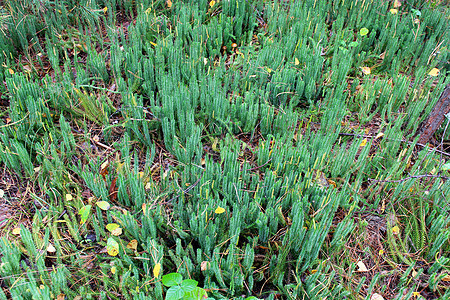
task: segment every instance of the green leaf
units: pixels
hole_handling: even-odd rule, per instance
[[[162,278],[162,283],[167,287],[169,287],[181,284],[182,280],[182,275],[178,273],[171,273],[164,275]]]
[[[196,300],[207,299],[208,297],[207,293],[203,288],[197,287],[194,290],[188,293],[185,293],[183,300]]]
[[[84,224],[86,222],[90,212],[92,206],[91,205],[88,205],[84,206],[79,210],[78,215],[79,213],[81,217],[80,224]]]
[[[177,300],[183,298],[183,297],[185,293],[183,289],[178,285],[177,285],[170,287],[166,293],[166,300]],[[168,275],[170,275],[169,273]]]
[[[192,291],[197,287],[198,283],[198,282],[192,279],[186,279],[182,281],[181,286],[186,293],[188,293]]]
[[[106,229],[111,232],[120,227],[120,225],[116,223],[110,223],[106,225]]]
[[[448,163],[447,163],[442,166],[442,169],[443,171],[450,170],[450,162]]]
[[[360,34],[362,36],[364,36],[368,34],[369,32],[369,30],[367,28],[363,27],[362,29],[361,27]]]
[[[356,41],[352,41],[354,42],[349,43],[349,47],[356,47],[360,44]]]
[[[98,201],[97,203],[96,201],[96,205],[101,209],[104,210],[108,210],[110,208],[110,204],[106,201]]]

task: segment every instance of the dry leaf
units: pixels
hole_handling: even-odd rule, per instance
[[[58,295],[56,299],[59,300],[64,300],[65,298],[65,294],[62,294],[62,293]]]
[[[138,241],[136,239],[131,240],[126,246],[128,249],[135,250],[137,249]]]
[[[299,65],[299,60],[296,58],[295,57],[294,63],[295,65]]]
[[[418,297],[421,296],[419,292],[413,292],[412,296],[414,297]]]
[[[367,138],[366,138],[361,142],[360,147],[364,147],[367,143]]]
[[[397,8],[401,6],[401,1],[399,0],[394,0],[393,6],[395,7],[393,8]]]
[[[372,74],[371,73],[371,69],[368,67],[361,67],[362,72],[366,75]]]
[[[172,7],[172,1],[171,0],[167,0],[166,3],[167,3],[167,7],[170,8]]]
[[[73,196],[70,194],[66,194],[66,200],[69,201],[73,200]]]
[[[383,134],[385,133],[381,132],[380,133],[379,132],[375,138],[375,140],[385,135]]]
[[[381,294],[375,293],[371,296],[370,300],[384,300],[384,298],[380,295]]]
[[[14,73],[14,70],[10,68],[8,70],[11,75],[15,74]]]
[[[361,261],[360,260],[357,264],[358,268],[358,271],[363,272],[367,272],[368,270],[365,264]]]
[[[47,248],[47,252],[52,253],[56,252],[56,250],[54,246],[50,243],[49,244]]]
[[[209,269],[210,263],[207,261],[202,261],[201,264],[201,271],[205,271],[205,270]]]
[[[2,189],[0,189],[0,198],[3,198],[5,193],[4,194],[4,190]]]
[[[209,6],[212,8],[214,6],[216,2],[213,0],[211,2],[210,0]]]
[[[110,270],[113,275],[116,273],[116,267],[114,266],[112,266]]]
[[[19,235],[20,233],[20,227],[17,227],[13,229],[12,232],[14,235]]]
[[[427,74],[434,77],[435,77],[439,75],[440,71],[439,69],[435,68],[434,68]]]
[[[450,275],[448,274],[446,274],[442,279],[442,281],[446,282],[450,282]]]

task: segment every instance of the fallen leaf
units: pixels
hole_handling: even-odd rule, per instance
[[[367,28],[363,27],[362,29],[361,27],[360,34],[362,36],[364,36],[368,34],[369,32],[369,30]]]
[[[367,138],[366,138],[361,142],[360,147],[364,147],[367,143]]]
[[[384,300],[384,298],[380,295],[381,294],[375,293],[371,296],[370,300]]]
[[[221,214],[225,212],[225,209],[219,206],[219,207],[216,208],[215,213],[217,214]]]
[[[104,7],[103,10],[104,13],[106,13],[108,9],[107,7]]]
[[[296,58],[295,57],[294,63],[295,65],[299,65],[299,60]]]
[[[384,254],[384,250],[382,249],[380,249],[378,253],[380,256]]]
[[[52,253],[56,252],[56,250],[54,246],[50,243],[49,244],[47,248],[47,252]]]
[[[161,268],[161,264],[159,263],[158,263],[154,266],[153,270],[153,274],[156,279],[159,276]]]
[[[116,273],[116,267],[114,266],[112,266],[110,270],[113,275]]]
[[[166,3],[167,3],[167,7],[170,9],[172,6],[172,1],[171,0],[167,0]]]
[[[13,229],[12,232],[14,235],[19,235],[20,233],[20,227],[17,227]]]
[[[211,2],[210,0],[209,6],[212,8],[214,6],[216,2],[213,0]]]
[[[107,253],[112,256],[117,256],[117,255],[119,252],[119,245],[114,239],[110,237],[107,241],[107,247],[106,245],[107,251]]]
[[[110,208],[110,204],[106,201],[99,201],[97,202],[96,203],[96,204],[100,209],[105,211],[109,209]]]
[[[418,292],[413,292],[412,296],[414,297],[418,297],[422,295]]]
[[[132,240],[128,243],[126,247],[129,249],[133,250],[137,250],[138,241],[135,239]]]
[[[73,196],[70,194],[66,194],[65,198],[66,196],[66,201],[70,201],[73,200]]]
[[[209,269],[210,265],[211,264],[207,261],[202,261],[201,264],[201,271],[204,271]]]
[[[392,226],[392,230],[391,228],[393,234],[396,235],[398,235],[400,231],[399,227],[397,225],[393,227]]]
[[[435,68],[434,68],[427,74],[434,77],[435,77],[439,75],[440,71],[439,69]]]
[[[2,189],[0,189],[0,198],[3,198],[5,193],[4,194],[4,190]]]
[[[58,295],[56,299],[59,300],[64,300],[65,298],[65,294],[62,294],[62,293]]]
[[[85,205],[79,210],[78,215],[79,213],[81,217],[80,224],[84,224],[87,220],[92,206],[90,205]]]
[[[371,68],[369,67],[361,67],[362,72],[366,75],[372,74],[371,73]]]
[[[116,223],[110,223],[106,225],[106,229],[110,232],[111,232],[117,229],[118,228],[120,228],[120,225]]]
[[[396,9],[390,9],[390,13],[394,15],[396,15],[398,12],[398,10]]]
[[[393,6],[395,7],[393,8],[397,8],[401,6],[401,1],[399,0],[394,0]]]
[[[385,133],[381,132],[377,134],[375,138],[375,140],[379,138],[384,136],[384,134]]]
[[[442,279],[442,281],[446,282],[450,282],[450,275],[448,274],[446,274]]]
[[[365,264],[361,261],[360,260],[357,264],[358,268],[358,271],[363,272],[367,272],[368,270]]]
[[[313,274],[317,273],[317,271],[318,270],[314,269],[313,270],[312,269],[310,273]]]
[[[11,75],[15,74],[14,73],[14,70],[10,68],[8,70]]]

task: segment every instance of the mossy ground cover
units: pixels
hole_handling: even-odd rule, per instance
[[[56,1],[6,0],[0,7],[0,232],[0,298],[27,299],[173,299],[188,297],[223,299],[243,299],[253,296],[263,299],[419,299],[450,299],[450,182],[448,117],[428,146],[417,144],[417,131],[449,82],[449,9],[444,1],[311,1],[219,1],[138,0]],[[194,295],[195,280],[201,289]]]

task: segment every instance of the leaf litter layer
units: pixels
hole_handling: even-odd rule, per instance
[[[115,299],[188,297],[182,286],[196,288],[198,298],[239,299],[253,296],[263,299],[410,299],[447,299],[450,295],[449,243],[448,118],[427,146],[417,143],[417,133],[449,81],[448,8],[442,1],[200,1],[193,3],[178,1],[43,1],[20,1],[6,1],[0,8],[1,21],[0,150],[1,177],[0,182],[0,284],[2,297],[60,299],[83,296]],[[180,285],[163,285],[163,277],[177,272]]]

